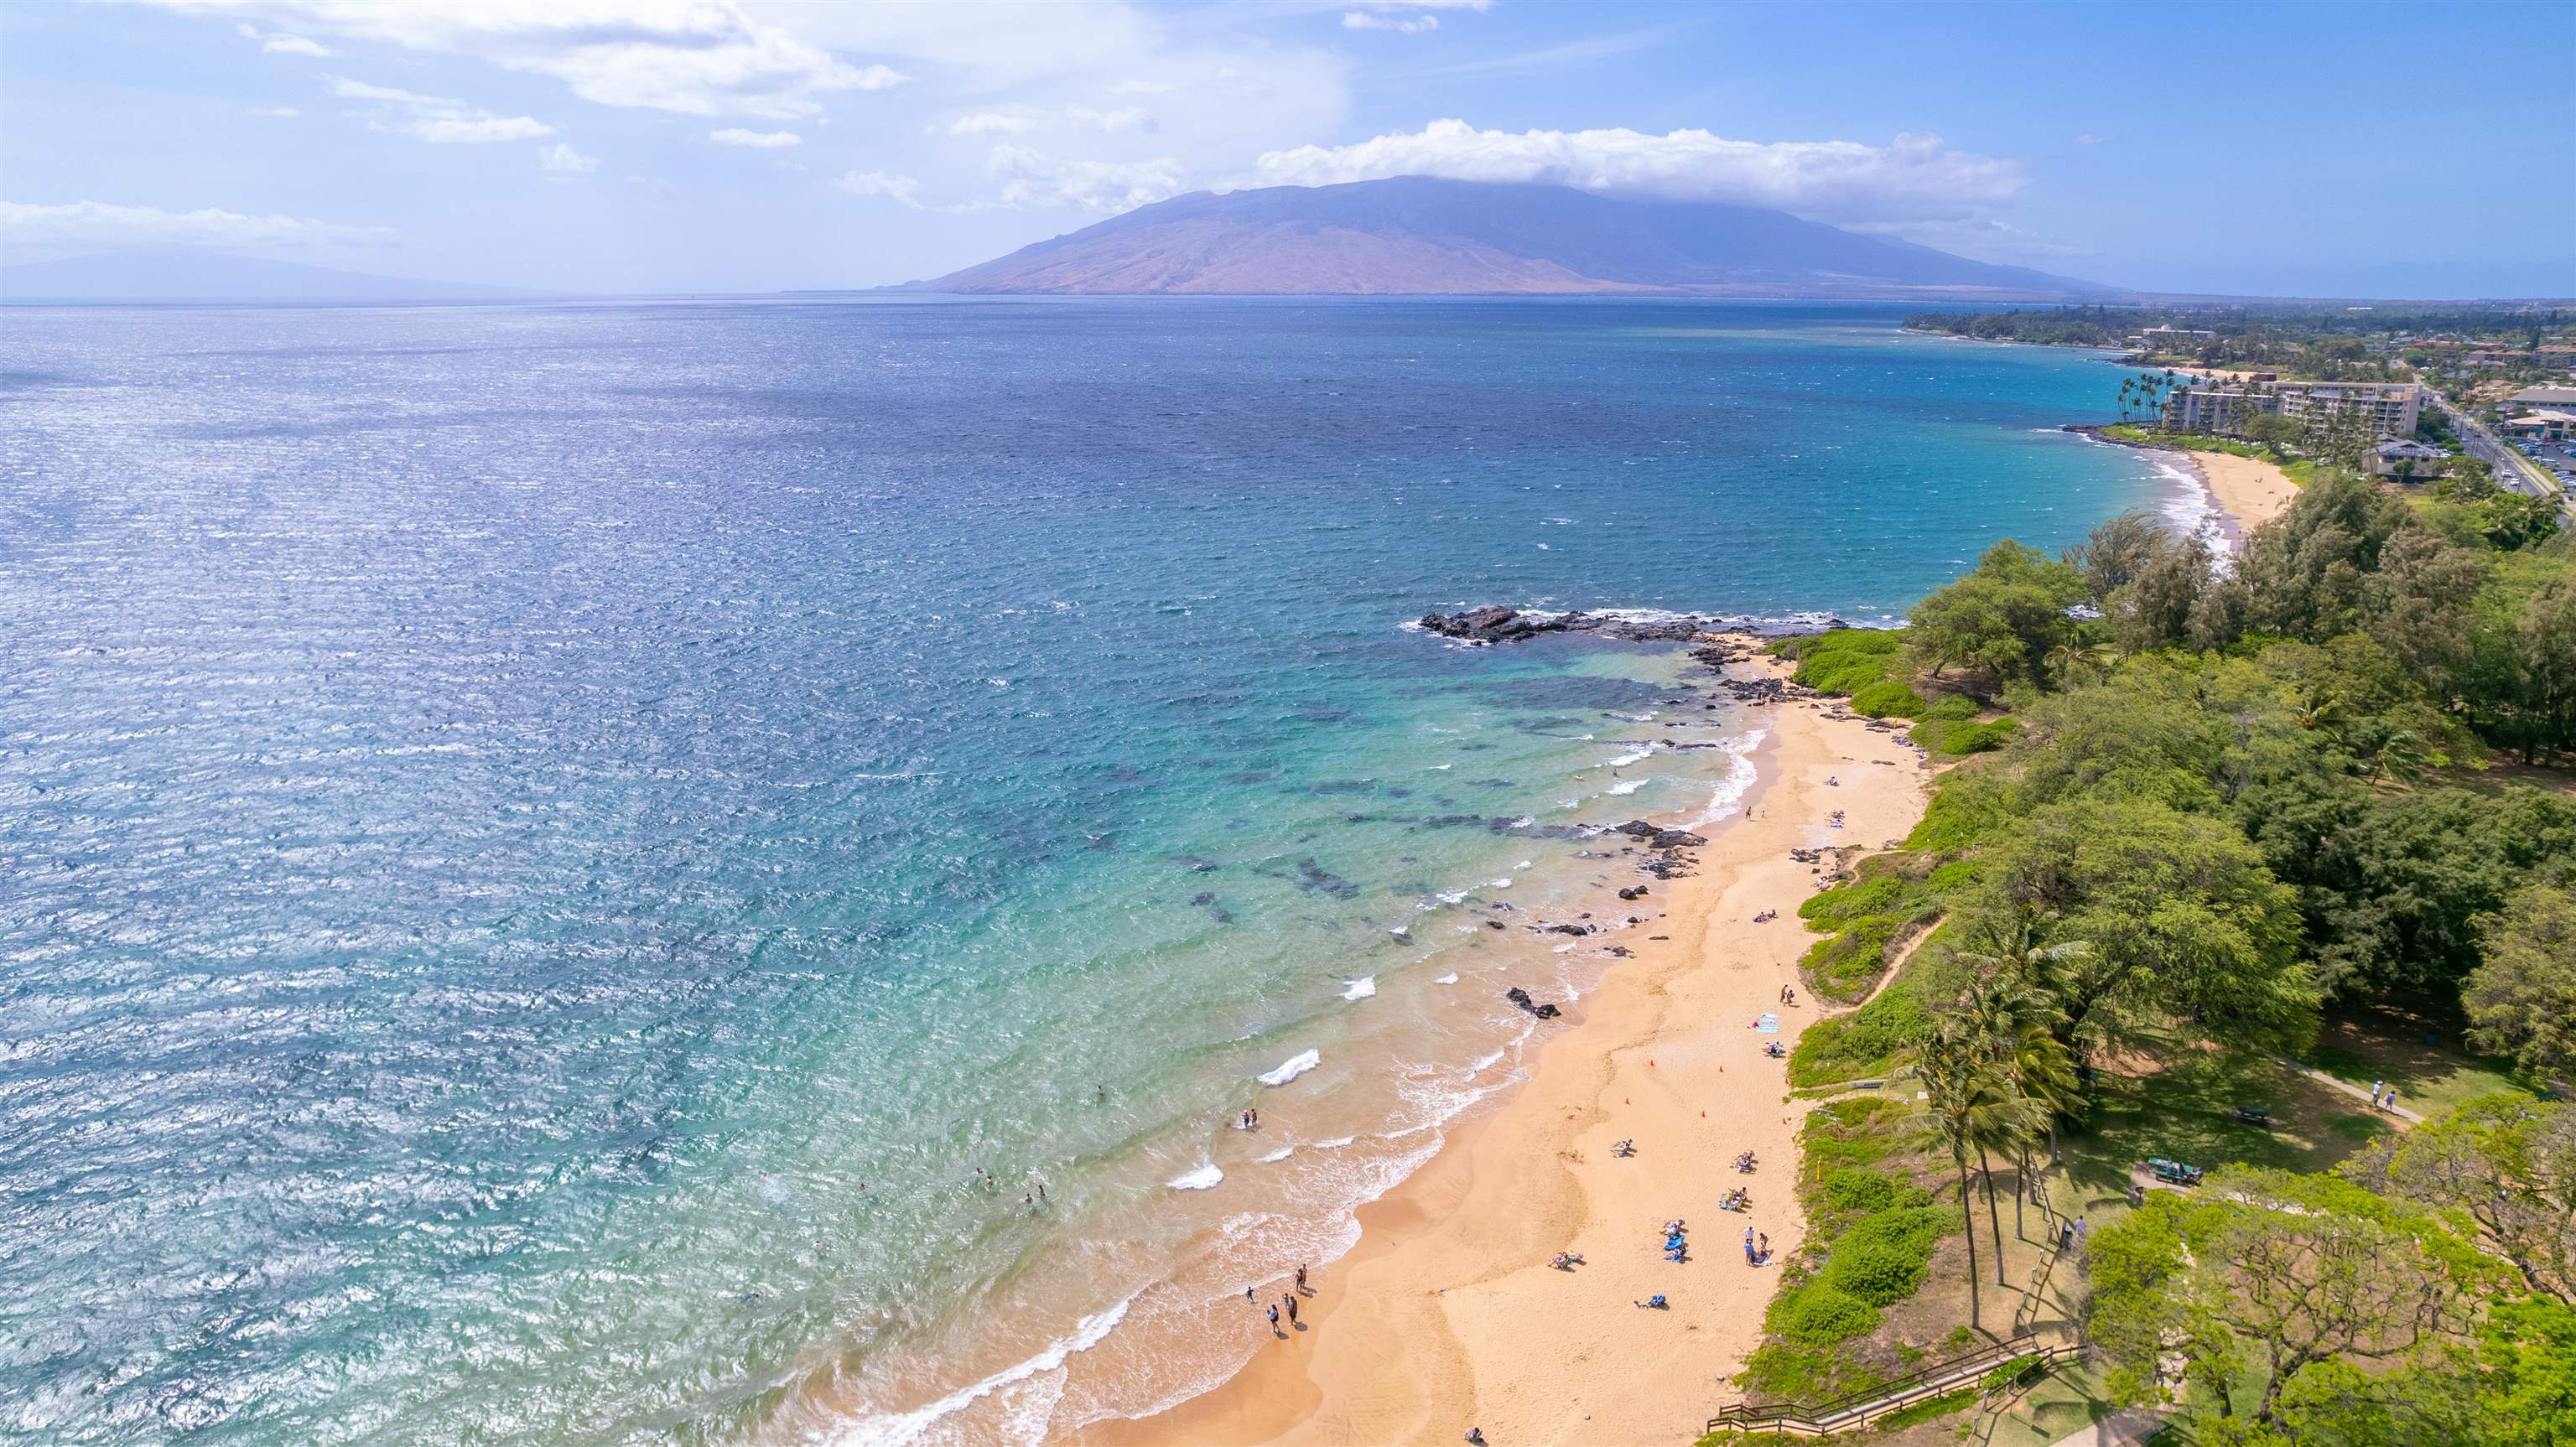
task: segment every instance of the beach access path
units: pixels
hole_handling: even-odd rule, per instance
[[[1490,1114],[1464,1125],[1425,1168],[1361,1212],[1362,1244],[1320,1276],[1304,1315],[1311,1329],[1267,1347],[1229,1384],[1147,1420],[1097,1424],[1074,1439],[1093,1446],[1457,1442],[1472,1425],[1496,1443],[1623,1444],[1690,1441],[1761,1337],[1764,1313],[1805,1226],[1791,1188],[1803,1103],[1789,1103],[1785,1062],[1762,1053],[1765,1041],[1794,1042],[1817,1015],[1796,966],[1812,939],[1794,913],[1819,882],[1812,866],[1789,859],[1790,849],[1878,843],[1907,834],[1922,814],[1931,775],[1912,748],[1835,707],[1800,699],[1770,706],[1747,813],[1718,827],[1689,878],[1654,885],[1664,915],[1622,938],[1637,951],[1569,1010],[1570,1024],[1535,1053],[1530,1076]],[[1664,1260],[1662,1224],[1688,1221],[1691,1260]],[[1769,1235],[1771,1265],[1748,1267],[1741,1246],[1746,1225]],[[1738,677],[1784,675],[1787,665],[1763,657],[1728,666]],[[1723,1212],[1718,1200],[1738,1184],[1752,1190],[1751,1213]],[[1760,1171],[1740,1176],[1730,1165],[1746,1149],[1759,1154]],[[1588,1263],[1568,1272],[1549,1265],[1558,1251],[1580,1253]],[[1766,1011],[1779,1014],[1778,1035],[1752,1028]],[[1800,988],[1795,1008],[1779,1003],[1783,986]],[[1621,1139],[1635,1141],[1633,1158],[1611,1154]],[[1668,1311],[1635,1305],[1662,1292]]]

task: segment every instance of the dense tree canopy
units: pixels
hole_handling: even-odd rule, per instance
[[[2461,995],[2478,1048],[2509,1056],[2533,1076],[2560,1081],[2576,1080],[2576,890],[2535,883],[2509,897],[2498,912],[2482,920],[2483,957],[2469,973]],[[2576,869],[2561,857],[2561,874]],[[2571,1177],[2576,1177],[2576,1161],[2571,1161]]]
[[[2086,597],[2082,577],[2075,567],[2007,539],[1989,549],[1971,573],[1925,599],[1910,615],[1907,641],[1917,656],[1936,676],[1952,665],[1985,670],[2006,681],[2045,677],[2047,654],[2074,634],[2066,609]]]

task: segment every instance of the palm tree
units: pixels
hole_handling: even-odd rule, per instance
[[[1921,1049],[1917,1067],[1925,1085],[1924,1124],[1935,1143],[1951,1153],[1960,1183],[1963,1223],[1968,1235],[1972,1325],[1977,1321],[1977,1274],[1967,1162],[1970,1150],[1976,1153],[1993,1226],[1998,1285],[2006,1282],[1989,1151],[2018,1149],[2033,1134],[2034,1114],[2030,1102],[2015,1094],[2005,1074],[1994,1065],[1972,1033],[1955,1020],[1942,1027]]]
[[[1972,935],[1971,948],[1958,953],[1956,960],[1978,978],[2018,981],[2033,997],[2022,1026],[2036,1025],[2056,1047],[2047,1059],[2035,1053],[2019,1069],[2022,1092],[2048,1107],[2044,1118],[2052,1167],[2059,1162],[2058,1118],[2081,1118],[2084,1109],[2071,1024],[2064,1005],[2076,966],[2091,955],[2091,944],[2081,941],[2041,942],[2042,918],[2022,913],[1981,921]],[[2015,1056],[2038,1050],[2035,1045],[2015,1045]]]
[[[2053,1031],[2064,1015],[2055,1002],[2019,975],[1981,973],[1963,993],[1958,1021],[2025,1107],[2022,1120],[2007,1123],[2018,1128],[1991,1143],[2010,1154],[2016,1166],[2016,1237],[2024,1237],[2023,1201],[2031,1178],[2029,1150],[2045,1126],[2054,1147],[2054,1127],[2057,1117],[2079,1115],[2082,1107],[2070,1056]]]
[[[2122,423],[2127,423],[2132,415],[2131,400],[2134,380],[2125,377],[2119,389],[2118,398]]]

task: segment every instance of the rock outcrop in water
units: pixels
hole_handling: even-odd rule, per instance
[[[1505,606],[1489,606],[1447,615],[1432,612],[1419,620],[1419,627],[1437,635],[1477,644],[1517,642],[1552,633],[1588,633],[1630,641],[1689,641],[1716,621],[1689,616],[1643,619],[1582,613],[1552,614],[1527,613]]]

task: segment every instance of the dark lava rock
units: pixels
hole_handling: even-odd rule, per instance
[[[1483,644],[1519,641],[1546,633],[1565,631],[1562,618],[1530,618],[1509,607],[1491,606],[1464,611],[1455,615],[1425,614],[1419,625],[1437,635]]]
[[[1660,830],[1653,835],[1650,842],[1655,848],[1666,849],[1703,846],[1707,842],[1702,836],[1682,830]]]

